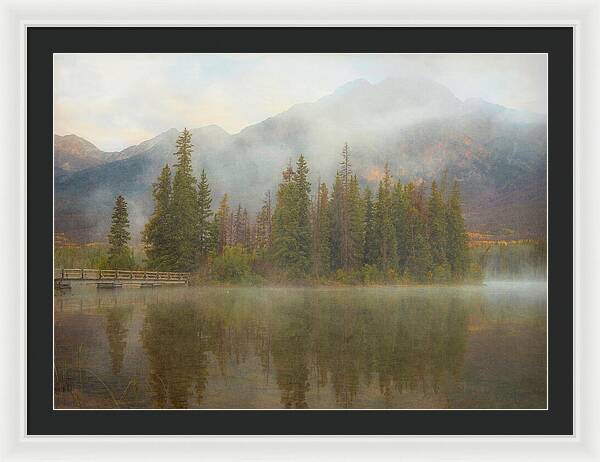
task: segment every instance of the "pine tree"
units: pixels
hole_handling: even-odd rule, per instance
[[[340,172],[342,189],[341,188],[340,219],[340,249],[341,267],[347,270],[352,266],[352,260],[353,254],[351,230],[351,209],[350,186],[352,179],[352,175],[349,148],[347,143],[345,143],[342,152],[342,160],[340,163],[341,168]]]
[[[455,181],[451,193],[447,208],[447,255],[451,273],[453,278],[459,280],[466,276],[468,265],[468,255],[466,230],[462,214],[461,207],[460,190],[458,182]]]
[[[447,236],[446,223],[447,217],[445,205],[442,195],[435,181],[433,181],[428,206],[428,235],[434,269],[434,278],[437,280],[446,280],[449,275],[448,263],[446,253]]]
[[[336,174],[331,196],[330,213],[330,219],[331,237],[330,241],[331,253],[331,266],[334,271],[342,267],[343,263],[342,251],[343,245],[343,231],[344,215],[343,208],[344,196],[342,180],[339,171]]]
[[[350,181],[347,194],[349,235],[349,251],[347,265],[350,268],[355,269],[361,267],[364,251],[364,235],[365,231],[364,222],[364,204],[361,197],[359,184],[357,176],[353,175]]]
[[[216,234],[215,238],[216,244],[216,250],[218,255],[223,255],[225,249],[229,242],[229,231],[230,209],[228,203],[228,195],[225,193],[219,205],[219,207],[214,217],[215,229]]]
[[[319,278],[326,274],[330,271],[330,263],[331,255],[330,238],[331,234],[330,223],[329,203],[328,190],[325,183],[321,183],[315,201],[314,207],[313,230],[313,248],[312,253],[313,269],[313,273],[315,277]]]
[[[363,263],[367,265],[373,265],[377,263],[378,253],[378,244],[375,219],[375,207],[372,200],[372,194],[370,188],[366,187],[364,192],[365,226],[365,234],[363,252]]]
[[[302,274],[309,274],[310,266],[311,236],[312,238],[310,215],[310,194],[311,186],[308,178],[309,168],[302,154],[300,155],[296,166],[296,173],[294,177],[295,193],[298,211],[298,227],[297,231],[298,249],[298,268]]]
[[[246,208],[244,208],[242,214],[242,240],[241,244],[245,249],[249,251],[251,250],[250,227],[249,218],[248,213]]]
[[[311,232],[310,213],[310,185],[308,181],[308,167],[302,154],[298,159],[295,172],[289,168],[284,172],[284,180],[279,186],[275,211],[273,217],[273,256],[275,261],[281,269],[287,271],[289,276],[302,278],[307,275],[310,269]]]
[[[196,246],[199,234],[197,209],[198,203],[196,180],[193,175],[191,156],[192,150],[191,133],[185,128],[176,141],[177,150],[175,154],[178,160],[176,165],[177,169],[174,177],[171,208],[171,214],[173,222],[173,255],[175,269],[182,271],[192,271],[196,260]]]
[[[235,227],[234,218],[235,220],[233,209],[230,213],[229,219],[228,220],[227,239],[226,241],[228,246],[234,246],[235,244],[235,240],[234,225]]]
[[[404,189],[409,204],[407,218],[408,253],[406,267],[410,275],[419,281],[426,282],[430,280],[433,266],[430,246],[427,234],[427,213],[424,205],[423,190],[422,185],[418,188],[412,183],[408,183]]]
[[[170,213],[171,195],[171,171],[167,163],[153,186],[154,211],[143,231],[142,236],[145,246],[145,250],[147,258],[147,265],[150,269],[162,271],[167,271],[173,269],[173,264],[171,252],[172,244],[172,221]]]
[[[396,233],[398,261],[398,266],[400,273],[404,273],[406,270],[410,244],[409,225],[409,200],[405,189],[400,181],[398,181],[395,186],[393,196],[394,221]]]
[[[109,245],[109,267],[119,269],[127,269],[133,266],[133,259],[131,250],[128,245],[131,238],[129,230],[129,221],[128,217],[127,204],[124,198],[119,194],[115,201],[112,217],[112,223],[108,237]]]
[[[273,258],[279,267],[292,269],[296,256],[296,241],[295,230],[297,226],[297,211],[294,203],[295,199],[293,177],[295,173],[289,166],[283,173],[283,179],[278,188],[275,209],[273,215]]]
[[[378,249],[378,261],[380,268],[386,272],[396,268],[397,262],[397,248],[396,231],[394,225],[391,176],[391,173],[387,164],[386,164],[382,181],[380,181],[376,205],[375,207],[376,213],[376,226]]]
[[[269,190],[265,195],[261,209],[258,214],[256,220],[256,248],[261,251],[267,250],[271,247],[272,237],[272,216],[271,195]]]
[[[211,192],[205,171],[203,168],[198,186],[197,197],[197,226],[198,230],[196,247],[198,257],[201,262],[205,262],[206,258],[214,247],[214,242],[212,238],[211,226],[212,226],[210,218],[213,214],[211,209],[212,203],[212,199]]]
[[[238,204],[238,207],[234,217],[233,224],[233,240],[232,245],[238,245],[243,246],[245,241],[244,236],[245,225],[243,221],[243,213],[242,209],[241,204]]]

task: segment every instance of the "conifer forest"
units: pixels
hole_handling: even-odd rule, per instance
[[[462,214],[459,182],[449,184],[444,177],[429,184],[402,183],[396,180],[387,164],[376,190],[360,187],[357,173],[353,171],[351,147],[345,144],[341,147],[339,168],[332,186],[320,181],[314,185],[310,182],[310,166],[301,154],[283,169],[277,192],[265,191],[262,208],[255,214],[250,214],[243,205],[230,203],[227,193],[216,201],[211,192],[209,173],[203,170],[197,177],[192,167],[193,143],[191,132],[185,129],[177,139],[173,165],[166,164],[153,185],[154,210],[143,230],[145,265],[148,270],[194,272],[198,281],[246,282],[311,282],[378,283],[447,283],[478,279],[480,270],[470,259],[465,226]],[[109,239],[109,267],[129,267],[133,264],[128,242],[126,201],[120,196],[116,199]]]

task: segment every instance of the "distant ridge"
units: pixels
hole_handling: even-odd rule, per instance
[[[313,183],[319,178],[331,184],[339,164],[341,147],[346,140],[350,144],[353,167],[362,183],[376,187],[380,172],[387,161],[395,177],[404,181],[439,178],[447,170],[449,179],[461,182],[467,224],[470,230],[520,237],[542,236],[545,231],[546,124],[545,117],[496,105],[478,98],[461,101],[442,85],[431,80],[412,77],[387,79],[375,85],[361,79],[344,84],[331,94],[314,102],[295,105],[288,110],[232,134],[215,125],[192,129],[193,159],[195,171],[206,170],[214,197],[213,207],[226,191],[235,205],[239,201],[251,211],[256,211],[266,190],[275,192],[282,170],[289,160],[302,153],[308,161]],[[134,234],[140,230],[151,211],[151,185],[165,163],[174,164],[175,141],[179,132],[173,128],[119,153],[103,153],[97,150],[81,148],[76,154],[91,158],[92,165],[65,172],[56,181],[55,228],[76,241],[103,240],[108,228],[114,195],[123,194],[130,204]]]

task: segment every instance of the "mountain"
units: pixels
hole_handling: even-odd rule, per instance
[[[463,193],[465,216],[469,229],[517,237],[542,236],[545,232],[546,122],[544,117],[499,106],[480,99],[460,100],[447,88],[434,81],[420,78],[393,78],[374,84],[362,79],[347,83],[329,95],[311,103],[300,104],[232,135],[215,125],[192,130],[194,168],[197,174],[204,168],[210,181],[215,207],[224,192],[229,193],[234,205],[239,201],[252,212],[257,210],[267,189],[275,192],[284,167],[302,152],[309,163],[313,185],[320,179],[330,184],[339,165],[342,144],[347,141],[351,149],[351,162],[362,184],[376,188],[385,164],[389,164],[395,176],[403,180],[429,181],[439,177],[447,170],[449,181],[459,180]],[[114,196],[123,193],[130,205],[130,216],[134,234],[140,231],[152,209],[151,186],[165,162],[173,165],[177,130],[171,129],[153,138],[120,152],[122,158],[57,178],[55,188],[55,229],[78,241],[103,239],[108,229]]]
[[[98,166],[105,163],[130,157],[130,153],[125,150],[121,152],[106,152],[99,149],[93,144],[85,139],[73,134],[62,136],[54,134],[54,167],[56,176],[61,176],[89,168]]]

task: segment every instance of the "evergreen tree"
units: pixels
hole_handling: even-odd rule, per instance
[[[378,245],[375,218],[375,207],[372,200],[372,194],[370,188],[366,187],[364,192],[365,226],[365,234],[363,252],[363,263],[369,265],[373,265],[377,263],[378,253]]]
[[[455,181],[451,193],[447,208],[447,255],[452,277],[456,279],[461,279],[466,276],[468,265],[468,255],[466,230],[462,214],[461,207],[460,190],[458,182]]]
[[[235,236],[234,229],[235,225],[234,220],[235,218],[233,210],[230,212],[230,216],[228,221],[227,240],[227,245],[232,246],[236,245],[235,244]]]
[[[409,201],[405,189],[399,180],[395,186],[393,195],[394,220],[397,244],[398,266],[400,273],[404,273],[406,269],[409,252],[410,241],[409,228]]]
[[[357,176],[353,175],[350,181],[347,194],[349,235],[349,251],[347,264],[349,268],[361,268],[364,251],[364,235],[365,231],[364,222],[364,204],[362,200]]]
[[[147,265],[150,269],[162,271],[172,270],[173,264],[171,252],[172,242],[172,222],[170,214],[171,194],[171,171],[167,163],[163,168],[159,177],[153,187],[154,211],[143,231],[142,238],[145,245],[145,250],[147,258]]]
[[[330,238],[331,234],[330,223],[329,203],[328,190],[325,183],[321,183],[317,195],[314,206],[313,231],[313,248],[312,252],[313,268],[313,275],[318,278],[326,274],[330,271],[330,261],[331,257]]]
[[[447,215],[444,201],[440,190],[438,189],[435,181],[433,181],[428,206],[428,235],[434,269],[434,278],[437,280],[446,280],[449,275],[448,261],[446,255],[447,234],[446,225]]]
[[[394,225],[392,193],[391,173],[386,163],[382,181],[380,181],[376,205],[375,207],[376,213],[376,226],[378,249],[378,264],[382,270],[387,271],[396,268],[397,262],[397,248],[396,231]]]
[[[242,209],[241,204],[238,204],[238,207],[234,217],[233,224],[233,240],[232,245],[238,245],[243,246],[245,242],[244,236],[245,226],[243,219],[243,213]]]
[[[261,251],[269,249],[271,247],[272,237],[272,214],[271,195],[269,190],[265,195],[261,209],[258,214],[256,220],[256,248]]]
[[[294,203],[295,197],[293,178],[295,174],[289,166],[283,173],[283,179],[278,188],[275,208],[273,216],[273,257],[278,266],[291,269],[295,261],[297,254],[297,243],[295,230],[298,222],[297,211]]]
[[[199,234],[197,209],[198,205],[198,197],[196,186],[196,180],[193,175],[191,159],[192,148],[190,131],[185,128],[176,141],[177,150],[175,154],[178,160],[176,165],[177,169],[173,181],[171,212],[173,223],[173,256],[175,269],[182,271],[192,271],[196,260],[196,246]]]
[[[296,172],[294,178],[295,194],[297,202],[298,214],[298,227],[297,231],[298,251],[298,269],[304,274],[308,274],[310,266],[311,236],[312,238],[310,215],[310,194],[311,186],[308,178],[309,168],[302,154],[297,161]]]
[[[284,181],[280,184],[277,197],[277,202],[273,218],[273,255],[276,262],[281,269],[286,270],[291,277],[304,277],[310,271],[311,230],[310,215],[310,185],[308,181],[308,167],[302,154],[298,159],[295,172],[289,168],[284,172]]]
[[[330,241],[331,253],[331,266],[334,271],[342,267],[343,265],[343,259],[342,255],[343,241],[344,214],[343,209],[344,196],[342,180],[339,171],[336,174],[331,196],[330,213],[330,217],[331,237]]]
[[[212,199],[211,192],[205,171],[203,168],[198,186],[197,197],[197,225],[198,229],[197,240],[197,253],[201,262],[205,261],[207,256],[214,247],[214,242],[212,238],[211,221],[212,212],[211,208],[212,204]]]
[[[250,227],[249,218],[248,213],[246,208],[244,208],[242,214],[242,235],[241,239],[242,239],[241,245],[247,250],[251,250]]]
[[[218,255],[223,255],[225,248],[229,242],[229,236],[230,228],[229,224],[230,218],[230,209],[228,203],[228,195],[225,193],[220,203],[214,218],[216,236],[216,250]]]
[[[350,187],[352,179],[352,173],[351,168],[349,148],[347,143],[345,143],[342,152],[342,157],[340,173],[341,179],[341,198],[339,214],[340,214],[340,263],[342,268],[348,269],[352,266],[353,254],[351,228],[351,206]]]
[[[431,251],[427,234],[427,226],[426,213],[423,196],[423,189],[421,185],[418,189],[412,182],[405,186],[405,193],[409,204],[407,218],[408,254],[406,266],[411,276],[420,281],[425,282],[431,278],[432,266],[432,260]]]
[[[131,238],[129,230],[129,221],[128,217],[127,204],[124,198],[119,194],[115,201],[112,217],[112,223],[108,237],[109,245],[109,267],[117,269],[130,269],[133,265],[133,258],[131,250],[128,245]]]

